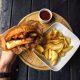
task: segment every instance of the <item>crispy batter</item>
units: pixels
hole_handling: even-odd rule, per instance
[[[28,38],[20,40],[15,40],[7,42],[6,43],[7,48],[10,49],[15,47],[18,46],[25,44],[28,44],[32,42],[32,39],[31,38]]]
[[[43,26],[41,25],[39,21],[38,21],[31,20],[27,22],[23,25],[17,25],[17,27],[9,32],[10,33],[6,34],[5,40],[8,41],[12,38],[15,39],[18,37],[19,38],[24,38],[26,36],[24,35],[28,33],[27,32],[35,31],[39,33],[40,34],[42,34],[43,30]]]
[[[6,46],[7,44],[6,43],[10,43],[9,46],[10,46],[10,48],[9,49],[13,50],[14,52],[16,52],[16,54],[21,53],[22,51],[24,51],[24,50],[30,50],[31,49],[31,47],[34,47],[41,42],[42,38],[41,35],[43,32],[44,27],[39,21],[30,20],[26,22],[26,21],[24,21],[25,23],[24,24],[16,25],[16,27],[14,27],[7,31],[5,36],[3,38],[1,38],[2,43],[1,43],[1,47],[3,50],[7,50],[8,49],[7,46]],[[22,42],[22,43],[20,42],[21,44],[20,46],[18,42],[16,46],[13,45],[13,43],[16,43],[16,40],[17,42],[20,41],[24,39],[24,41]],[[25,41],[27,38],[32,38],[32,41],[27,41],[31,43],[28,43]],[[33,34],[37,34],[34,37]],[[13,46],[12,48],[10,45],[12,44]],[[27,37],[27,33],[29,36]],[[23,42],[25,42],[24,44]],[[30,35],[29,35],[30,34]],[[30,37],[29,37],[30,36]],[[11,43],[10,42],[11,42]]]

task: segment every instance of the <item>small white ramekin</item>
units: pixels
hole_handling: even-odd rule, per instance
[[[49,9],[45,8],[44,8],[40,10],[38,16],[38,17],[40,21],[40,22],[44,23],[48,23],[52,18],[52,13]],[[45,11],[49,12],[50,16],[51,17],[47,20],[43,20],[40,16],[40,13],[43,11]]]

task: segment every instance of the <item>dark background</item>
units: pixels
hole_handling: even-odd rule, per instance
[[[17,24],[20,20],[23,17],[29,13],[34,11],[39,10],[42,8],[48,8],[53,11],[59,14],[65,18],[70,24],[75,34],[80,38],[80,0],[0,0],[0,30],[1,30],[0,32],[3,32],[12,26]],[[43,71],[35,70],[27,66],[18,58],[17,57],[15,64],[14,62],[13,69],[14,77],[12,77],[12,80],[80,80],[80,49],[78,49],[74,56],[71,59],[64,67],[64,68],[59,71],[60,72],[47,71]],[[15,69],[18,68],[19,70]]]

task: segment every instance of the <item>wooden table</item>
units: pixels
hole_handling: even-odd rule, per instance
[[[0,32],[3,32],[12,26],[17,24],[20,20],[23,17],[27,14],[33,11],[40,10],[40,9],[45,7],[48,8],[53,11],[59,14],[65,18],[70,24],[75,34],[80,38],[80,0],[0,0]],[[68,63],[67,63],[63,69],[58,72],[48,71],[41,71],[35,70],[27,66],[17,57],[17,58],[14,64],[13,69],[14,77],[13,75],[12,80],[80,80],[80,49],[78,49],[78,50]]]

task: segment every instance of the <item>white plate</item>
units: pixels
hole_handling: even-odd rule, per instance
[[[35,50],[36,55],[47,65],[50,69],[54,71],[58,71],[64,67],[65,65],[70,59],[74,54],[79,47],[80,43],[80,41],[78,37],[74,34],[67,28],[62,24],[58,22],[53,23],[48,29],[47,32],[51,30],[52,28],[56,28],[59,32],[63,33],[64,36],[72,38],[71,39],[71,44],[69,44],[73,46],[73,48],[65,54],[65,56],[60,58],[55,66],[51,66],[51,65],[48,60],[47,60],[41,55],[37,52]]]

